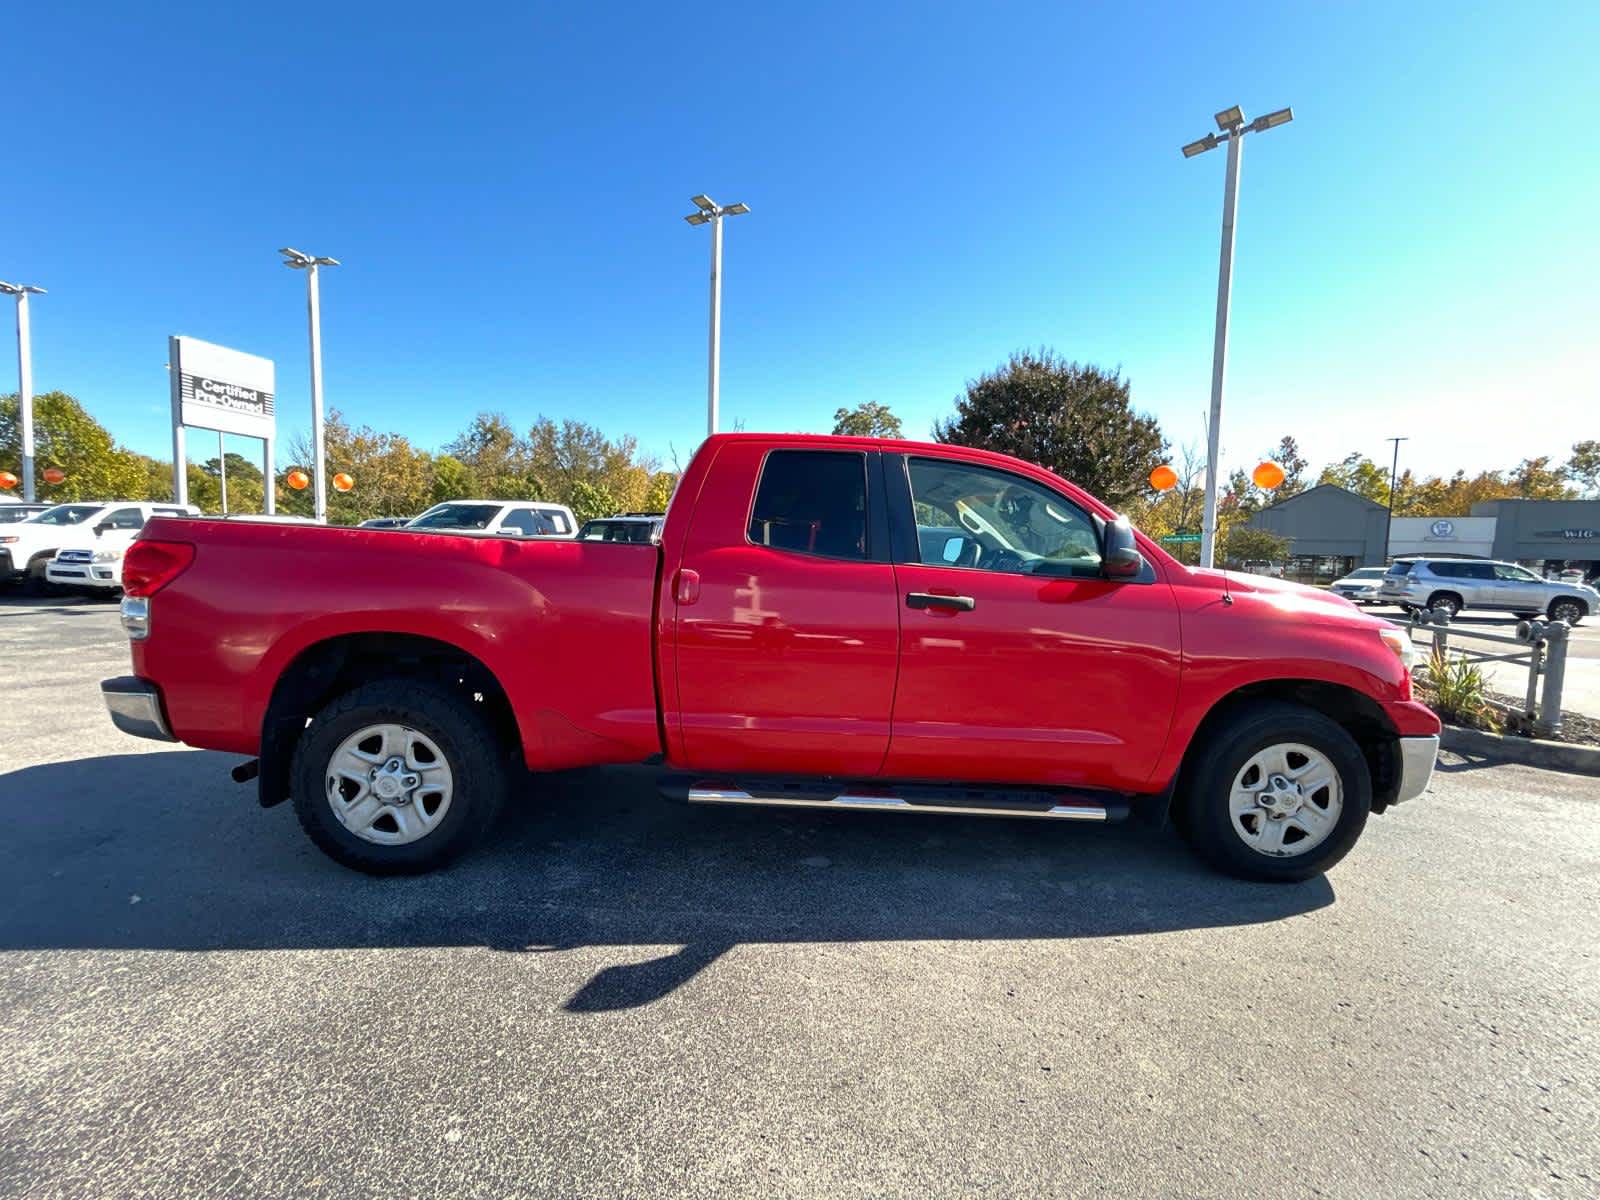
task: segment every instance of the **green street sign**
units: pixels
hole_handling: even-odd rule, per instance
[[[1162,537],[1158,540],[1164,543],[1197,543],[1202,541],[1202,534],[1176,534]]]

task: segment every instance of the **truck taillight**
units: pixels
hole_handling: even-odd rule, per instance
[[[135,542],[126,552],[123,560],[122,579],[124,595],[128,597],[149,597],[171,582],[191,564],[195,555],[195,547],[190,543],[140,540]]]

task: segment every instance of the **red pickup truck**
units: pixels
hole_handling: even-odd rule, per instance
[[[1433,769],[1440,722],[1412,696],[1408,636],[1339,597],[1282,581],[1183,567],[1097,499],[1036,465],[956,446],[869,439],[744,434],[709,437],[682,476],[657,544],[468,537],[449,534],[155,518],[125,557],[122,620],[132,640],[133,675],[102,684],[111,717],[124,731],[254,757],[233,772],[240,781],[258,775],[263,806],[290,799],[311,839],[342,864],[380,874],[428,870],[466,849],[491,823],[518,772],[644,761],[663,763],[662,792],[691,802],[993,815],[1073,821],[1172,820],[1205,858],[1228,873],[1273,880],[1305,879],[1338,861],[1358,838],[1369,815],[1422,793]]]

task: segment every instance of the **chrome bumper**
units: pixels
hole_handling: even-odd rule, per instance
[[[1438,735],[1399,737],[1399,768],[1397,789],[1391,803],[1400,803],[1421,795],[1429,784],[1435,765],[1440,739]]]
[[[168,742],[176,741],[167,725],[162,711],[160,697],[155,685],[136,677],[124,676],[102,681],[101,689],[103,698],[113,723],[118,729],[133,736]]]

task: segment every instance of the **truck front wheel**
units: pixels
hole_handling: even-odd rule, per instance
[[[296,747],[291,770],[293,806],[305,831],[324,852],[345,866],[373,874],[410,874],[434,869],[469,848],[490,825],[500,809],[507,784],[504,755],[487,723],[466,702],[431,681],[399,678],[368,682],[336,698],[315,715]]]
[[[1186,811],[1191,843],[1199,854],[1221,871],[1243,878],[1285,882],[1305,880],[1323,872],[1343,858],[1362,833],[1371,805],[1371,782],[1367,763],[1357,743],[1341,726],[1315,710],[1291,703],[1263,702],[1243,706],[1202,751],[1189,777]]]

